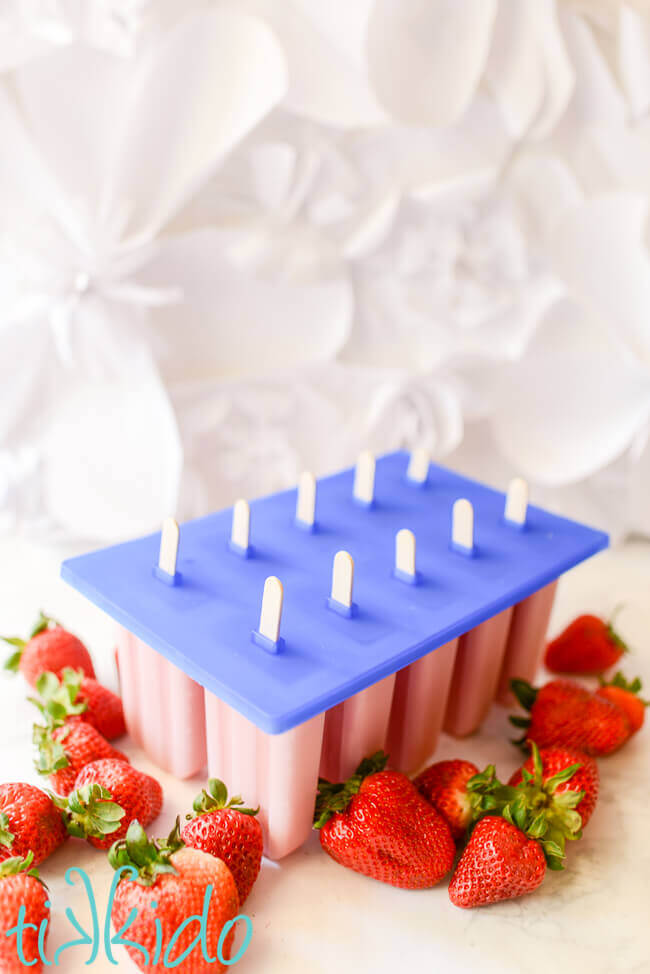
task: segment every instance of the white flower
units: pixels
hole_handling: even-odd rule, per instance
[[[27,445],[41,452],[44,505],[51,518],[74,532],[111,537],[154,526],[175,504],[183,456],[176,424],[161,378],[273,369],[289,348],[296,362],[317,361],[335,351],[346,334],[349,300],[347,281],[336,269],[277,270],[262,252],[247,272],[233,260],[228,234],[183,225],[182,210],[233,147],[283,95],[287,82],[282,54],[266,27],[248,16],[230,11],[205,11],[186,18],[143,53],[128,62],[81,47],[57,49],[14,70],[0,96],[0,113],[5,139],[0,161],[3,224],[0,334],[3,395],[0,412],[0,440],[10,452]]]

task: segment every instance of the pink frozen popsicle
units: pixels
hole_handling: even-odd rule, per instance
[[[202,688],[183,672],[125,629],[120,627],[117,644],[124,712],[128,730],[134,739],[155,763],[165,770],[180,778],[190,777],[202,770],[206,763],[205,719]]]
[[[454,736],[463,737],[477,730],[487,714],[496,692],[513,609],[509,607],[461,637],[458,647],[444,725],[445,731]]]
[[[318,715],[282,734],[268,735],[214,695],[205,691],[209,774],[228,783],[229,790],[242,796],[248,805],[260,807],[259,819],[264,830],[266,855],[275,860],[282,858],[298,848],[311,834],[323,733],[324,715]]]
[[[504,705],[513,705],[514,699],[509,688],[511,679],[517,677],[530,681],[534,678],[542,653],[557,586],[556,581],[529,596],[517,605],[514,610],[497,691],[497,700]]]
[[[416,771],[435,751],[439,734],[443,724],[456,654],[458,640],[454,639],[398,672],[396,681],[386,749],[389,754],[391,767],[407,772]]]

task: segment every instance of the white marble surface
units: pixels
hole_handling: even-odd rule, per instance
[[[648,840],[648,807],[650,799],[650,730],[646,727],[622,752],[601,762],[602,788],[600,803],[582,841],[571,848],[569,867],[564,873],[549,874],[541,890],[529,897],[476,911],[461,911],[449,903],[445,883],[427,892],[398,891],[344,870],[322,853],[316,837],[278,866],[267,862],[247,906],[255,928],[248,954],[234,969],[263,974],[319,974],[371,970],[376,974],[401,970],[493,974],[533,974],[587,971],[597,974],[650,972],[650,844]],[[86,639],[97,659],[100,678],[113,683],[110,629],[102,615],[58,580],[58,565],[65,552],[42,548],[17,539],[0,539],[0,632],[25,632],[41,605]],[[626,603],[619,625],[635,652],[625,663],[630,676],[639,673],[650,690],[650,546],[630,545],[601,555],[567,575],[562,581],[551,627],[556,630],[581,610],[608,613],[619,600]],[[55,947],[74,936],[65,919],[65,909],[71,905],[83,924],[85,896],[65,884],[65,869],[80,865],[92,877],[101,917],[112,873],[103,855],[73,839],[44,865],[41,873],[50,886],[54,904],[51,945]],[[31,707],[24,702],[24,683],[0,676],[0,762],[2,780],[37,780],[31,765]],[[481,766],[492,759],[504,777],[518,764],[504,711],[496,706],[480,734],[461,742],[443,738],[437,757],[465,756]],[[179,783],[161,774],[167,802],[154,833],[165,834],[177,813],[186,811],[201,781]],[[103,974],[116,970],[101,953],[89,968],[83,968],[90,948],[79,948],[62,955],[59,970],[74,972],[88,969]],[[142,770],[155,770],[138,749],[127,743],[124,749]],[[133,970],[127,956],[119,954],[119,969]]]

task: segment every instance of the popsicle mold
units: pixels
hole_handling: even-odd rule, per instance
[[[312,828],[315,795],[318,781],[318,769],[322,746],[324,715],[320,714],[278,735],[267,734],[213,694],[206,691],[206,715],[209,774],[227,782],[234,793],[242,795],[252,807],[260,806],[259,818],[265,834],[265,854],[273,859],[280,859],[296,849],[306,840]]]
[[[458,735],[476,730],[507,674],[519,675],[537,659],[556,580],[564,571],[608,545],[606,534],[528,505],[526,484],[517,480],[505,495],[429,462],[420,450],[410,458],[402,451],[377,459],[365,453],[356,468],[317,481],[310,475],[301,476],[299,491],[284,491],[182,525],[168,519],[162,532],[65,561],[62,576],[117,621],[121,628],[118,655],[126,716],[132,734],[158,764],[182,778],[207,768],[260,809],[268,855],[279,859],[298,846],[309,832],[319,772],[330,779],[347,776],[365,754],[383,747],[390,752],[392,766],[414,771],[432,754],[442,724]]]
[[[386,748],[392,767],[408,772],[416,772],[435,750],[444,719],[458,643],[458,639],[454,639],[401,670],[397,675]]]
[[[117,649],[123,706],[127,728],[132,737],[162,769],[182,779],[195,775],[206,766],[206,743],[203,689],[177,667],[123,627],[117,627]]]
[[[351,697],[328,711],[326,715],[320,770],[320,775],[331,781],[345,780],[354,772],[363,756],[386,748],[388,730],[396,676],[391,675]]]
[[[527,597],[514,608],[497,691],[497,700],[505,706],[512,706],[515,701],[510,689],[510,681],[514,676],[532,682],[540,662],[557,587],[557,580]]]
[[[511,606],[463,635],[459,641],[451,682],[444,724],[445,731],[454,736],[463,737],[476,731],[486,716],[496,692],[504,655],[513,610]]]

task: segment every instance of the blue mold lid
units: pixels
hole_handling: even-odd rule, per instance
[[[432,463],[426,483],[419,485],[405,479],[409,454],[398,451],[377,460],[374,503],[368,509],[353,501],[353,469],[319,480],[315,531],[305,531],[295,523],[295,488],[251,502],[251,549],[245,559],[229,548],[232,508],[186,523],[181,526],[177,584],[169,585],[156,576],[160,539],[159,533],[67,560],[62,565],[62,577],[95,604],[198,682],[267,732],[275,735],[302,723],[419,658],[551,582],[569,568],[609,545],[606,534],[530,505],[523,529],[503,521],[504,494]],[[285,586],[280,651],[272,654],[252,638],[258,624],[264,581],[276,574]],[[356,611],[348,616],[328,608],[333,557],[340,548],[349,551],[355,562],[354,595]],[[467,497],[475,507],[474,556],[470,558],[450,547],[451,507],[458,497]],[[394,574],[395,534],[404,527],[414,531],[417,542],[417,584],[408,584]]]

